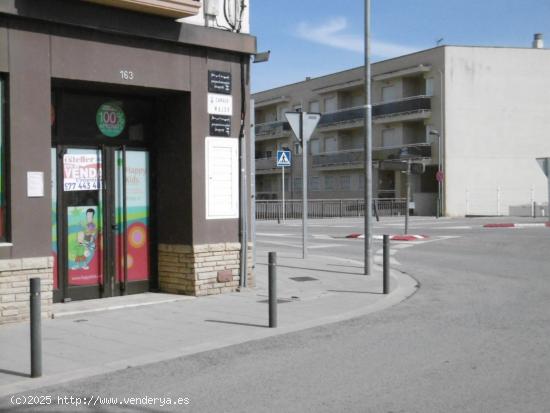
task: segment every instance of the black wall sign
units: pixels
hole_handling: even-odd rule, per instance
[[[214,93],[231,94],[231,88],[232,90],[231,81],[231,73],[226,72],[214,71],[208,71],[208,92]]]
[[[210,136],[230,137],[231,133],[231,116],[219,115],[209,115],[210,127]]]

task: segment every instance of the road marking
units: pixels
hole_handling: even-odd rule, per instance
[[[449,226],[447,227],[440,227],[437,229],[452,229],[450,230],[457,229],[471,229],[474,227],[470,226]]]
[[[308,249],[316,249],[327,248],[338,247],[342,247],[345,245],[337,244],[317,244],[319,245],[308,246]]]
[[[299,237],[299,235],[293,234],[275,233],[258,233],[257,231],[256,236],[276,237],[288,237],[290,238]]]

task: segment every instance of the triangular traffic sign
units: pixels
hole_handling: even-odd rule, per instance
[[[303,137],[306,141],[308,141],[316,127],[322,115],[318,113],[296,112],[286,112],[285,116],[291,127],[297,139],[300,140],[300,116],[303,116],[303,123],[302,127]]]
[[[536,159],[539,165],[547,177],[549,177],[550,175],[550,158],[538,158]]]

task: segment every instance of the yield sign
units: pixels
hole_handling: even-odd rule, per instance
[[[537,161],[539,165],[547,177],[550,177],[550,158],[537,158]]]
[[[322,115],[318,113],[296,112],[286,112],[285,116],[298,140],[303,139],[306,141],[308,141],[316,127]],[[300,132],[300,117],[302,117],[302,135]]]

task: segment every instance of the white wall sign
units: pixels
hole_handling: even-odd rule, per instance
[[[44,197],[44,172],[27,171],[27,197]]]
[[[212,93],[208,93],[208,113],[215,115],[226,115],[231,116],[233,113],[233,99],[231,95],[218,94]]]
[[[205,145],[206,169],[206,219],[227,219],[239,217],[239,176],[238,139],[234,138],[225,138],[207,137]]]

